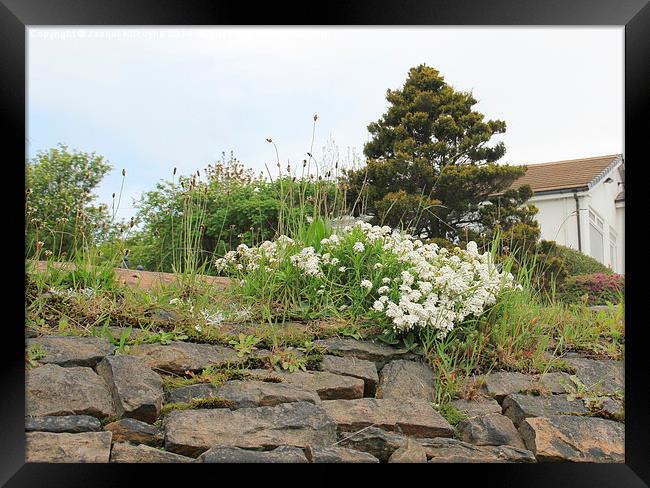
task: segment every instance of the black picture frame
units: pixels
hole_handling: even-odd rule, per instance
[[[114,486],[135,481],[134,474],[146,471],[147,483],[156,483],[154,477],[172,473],[168,465],[130,465],[25,464],[24,403],[24,314],[18,305],[24,300],[23,240],[16,238],[25,231],[16,206],[24,195],[24,170],[18,163],[26,157],[26,27],[52,25],[265,25],[269,24],[314,26],[343,24],[362,25],[408,25],[577,26],[612,25],[625,26],[625,143],[626,179],[627,219],[638,224],[628,227],[632,239],[625,239],[628,262],[626,277],[626,384],[625,407],[626,413],[625,464],[446,465],[436,464],[435,471],[422,468],[423,482],[430,483],[465,481],[473,474],[481,485],[515,486],[630,487],[648,486],[650,478],[650,423],[646,357],[644,353],[643,329],[646,325],[642,312],[643,270],[634,260],[635,248],[642,239],[640,214],[641,172],[647,161],[642,132],[650,103],[650,7],[647,0],[509,0],[381,1],[375,0],[337,1],[315,4],[270,3],[258,5],[232,1],[176,0],[0,0],[0,118],[4,119],[4,171],[11,172],[4,178],[6,243],[16,247],[4,253],[3,266],[12,273],[5,277],[3,338],[1,379],[0,452],[0,482],[13,487],[44,486]],[[207,469],[172,465],[182,483],[206,483],[197,479],[197,468],[201,476],[221,476],[208,482],[224,482],[223,466],[208,474]],[[241,482],[268,482],[272,477],[265,471],[239,470]],[[298,475],[292,470],[283,481],[290,483],[313,482],[313,474]],[[378,473],[375,467],[364,470],[363,477]],[[337,477],[329,477],[322,480],[338,483]],[[417,482],[413,476],[399,482]],[[8,308],[17,314],[7,315]]]

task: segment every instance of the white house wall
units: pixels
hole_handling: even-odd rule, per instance
[[[618,208],[615,202],[616,197],[623,188],[617,183],[621,180],[618,170],[614,169],[588,191],[579,193],[581,251],[587,255],[591,255],[591,249],[589,223],[589,208],[604,221],[604,264],[613,268],[616,272],[624,273],[624,204]],[[573,192],[547,195],[536,195],[528,201],[538,208],[537,220],[540,224],[542,239],[555,241],[559,244],[579,250],[576,214],[576,204]],[[617,234],[615,262],[611,262],[609,248],[609,232],[610,226]],[[610,183],[603,183],[608,176],[614,180]]]
[[[533,198],[528,201],[539,209],[536,218],[540,225],[541,233],[541,238],[545,240],[550,240],[574,249],[578,249],[578,241],[577,226],[575,214],[575,202],[573,197],[569,193],[569,196],[558,195],[551,199],[543,199]]]

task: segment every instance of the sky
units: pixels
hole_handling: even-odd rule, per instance
[[[127,172],[118,217],[128,219],[135,213],[133,202],[162,179],[170,179],[175,166],[180,174],[191,174],[229,152],[257,172],[276,165],[276,151],[265,139],[274,139],[282,162],[301,163],[312,144],[313,116],[318,115],[312,152],[316,160],[330,159],[338,152],[341,162],[350,164],[354,154],[362,158],[363,145],[369,138],[366,125],[380,118],[387,108],[386,90],[401,88],[411,67],[424,63],[437,69],[456,90],[471,91],[478,102],[474,108],[490,119],[506,120],[507,132],[492,140],[505,142],[507,152],[500,162],[521,164],[623,153],[624,27],[515,28],[511,27],[375,27],[144,28],[27,27],[27,153],[29,158],[60,143],[104,156],[114,167],[97,189],[97,202],[111,204],[111,194],[120,190],[123,168]]]

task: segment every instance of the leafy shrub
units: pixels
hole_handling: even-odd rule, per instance
[[[307,227],[307,222],[319,215],[330,215],[335,207],[342,203],[342,197],[337,197],[334,184],[331,180],[296,179],[284,176],[272,181],[256,178],[237,159],[231,159],[208,168],[204,173],[205,179],[180,177],[178,181],[164,181],[157,184],[156,189],[145,193],[139,203],[137,219],[142,229],[128,241],[132,265],[142,264],[148,270],[171,271],[178,259],[175,254],[186,252],[193,246],[198,266],[206,264],[206,272],[211,272],[210,262],[213,255],[222,255],[242,244],[253,246],[283,233],[295,237]],[[187,204],[195,200],[194,206]]]
[[[40,249],[59,258],[63,256],[71,257],[85,248],[98,237],[107,237],[112,231],[112,221],[106,205],[96,205],[93,201],[95,197],[92,192],[112,167],[102,156],[70,149],[65,145],[59,144],[46,151],[39,151],[36,156],[26,163],[26,255],[40,260]]]
[[[595,259],[569,247],[555,244],[555,253],[564,260],[569,276],[583,275],[596,273],[611,274],[612,270]]]
[[[380,225],[387,225],[394,228],[403,229],[409,229],[416,228],[425,214],[428,220],[431,215],[435,213],[435,208],[440,205],[440,201],[429,198],[425,196],[415,194],[407,194],[403,189],[396,192],[389,192],[381,199],[375,203],[376,209],[376,222]]]
[[[624,276],[619,274],[609,273],[594,273],[592,274],[580,275],[571,277],[567,279],[561,288],[560,297],[564,301],[572,303],[578,303],[585,302],[590,305],[604,305],[608,303],[618,303],[621,299],[624,293]]]

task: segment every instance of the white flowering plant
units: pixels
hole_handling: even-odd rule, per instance
[[[383,227],[358,222],[324,238],[315,246],[309,246],[285,236],[252,248],[242,244],[237,249],[216,260],[215,265],[218,270],[238,279],[240,296],[274,305],[273,309],[292,307],[314,317],[332,314],[363,318],[382,327],[386,333],[396,336],[414,332],[442,338],[458,324],[469,318],[481,315],[485,309],[495,303],[502,289],[516,287],[514,277],[497,266],[489,252],[479,253],[476,243],[470,242],[465,250],[459,248],[449,251],[434,244],[427,244],[407,234]]]

